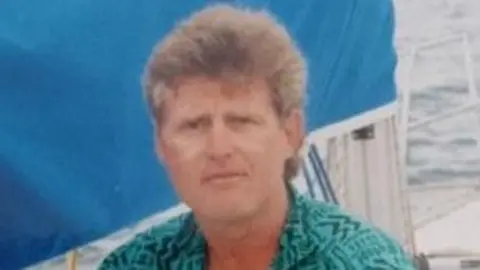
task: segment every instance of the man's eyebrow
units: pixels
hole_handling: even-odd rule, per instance
[[[224,116],[224,117],[229,118],[249,118],[253,120],[258,122],[262,122],[265,121],[265,117],[262,116],[262,115],[252,112],[227,112]]]
[[[194,122],[209,120],[211,117],[211,115],[207,113],[203,113],[199,115],[190,116],[192,115],[190,115],[185,117],[179,120],[177,124],[179,125],[183,125]]]

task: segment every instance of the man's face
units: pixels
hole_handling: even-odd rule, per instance
[[[275,201],[275,196],[282,196],[284,160],[294,154],[302,139],[302,120],[299,112],[292,113],[289,118],[281,122],[274,110],[268,87],[264,81],[258,80],[243,85],[221,80],[217,80],[195,77],[181,82],[176,90],[165,98],[162,114],[162,120],[157,128],[156,141],[157,153],[166,166],[174,186],[181,198],[197,214],[206,218],[227,221],[233,221],[251,216],[259,213],[269,201]]]

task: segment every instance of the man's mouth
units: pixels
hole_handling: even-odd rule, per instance
[[[220,173],[215,173],[211,174],[204,178],[204,182],[218,182],[235,180],[244,177],[248,176],[247,175],[246,173],[236,172],[218,172]]]

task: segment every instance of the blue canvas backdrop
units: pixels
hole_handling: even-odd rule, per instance
[[[56,0],[48,1],[7,0],[0,2],[0,269],[16,269],[61,254],[70,249],[102,237],[152,214],[175,205],[178,200],[154,154],[152,144],[152,130],[140,86],[140,75],[153,46],[181,18],[213,1],[199,0],[180,1],[148,0],[132,1]],[[237,1],[249,6],[269,8],[287,27],[306,56],[309,66],[309,80],[307,114],[309,131],[385,105],[395,100],[394,71],[396,60],[393,45],[394,16],[391,0],[302,0],[248,1]]]

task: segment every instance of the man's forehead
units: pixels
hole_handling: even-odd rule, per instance
[[[178,86],[167,91],[164,101],[174,104],[179,105],[178,103],[191,103],[199,105],[203,102],[215,102],[219,103],[225,101],[233,102],[238,101],[252,102],[256,103],[265,99],[269,94],[266,84],[260,80],[243,82],[207,79],[200,78],[198,79],[191,79],[180,84]]]

